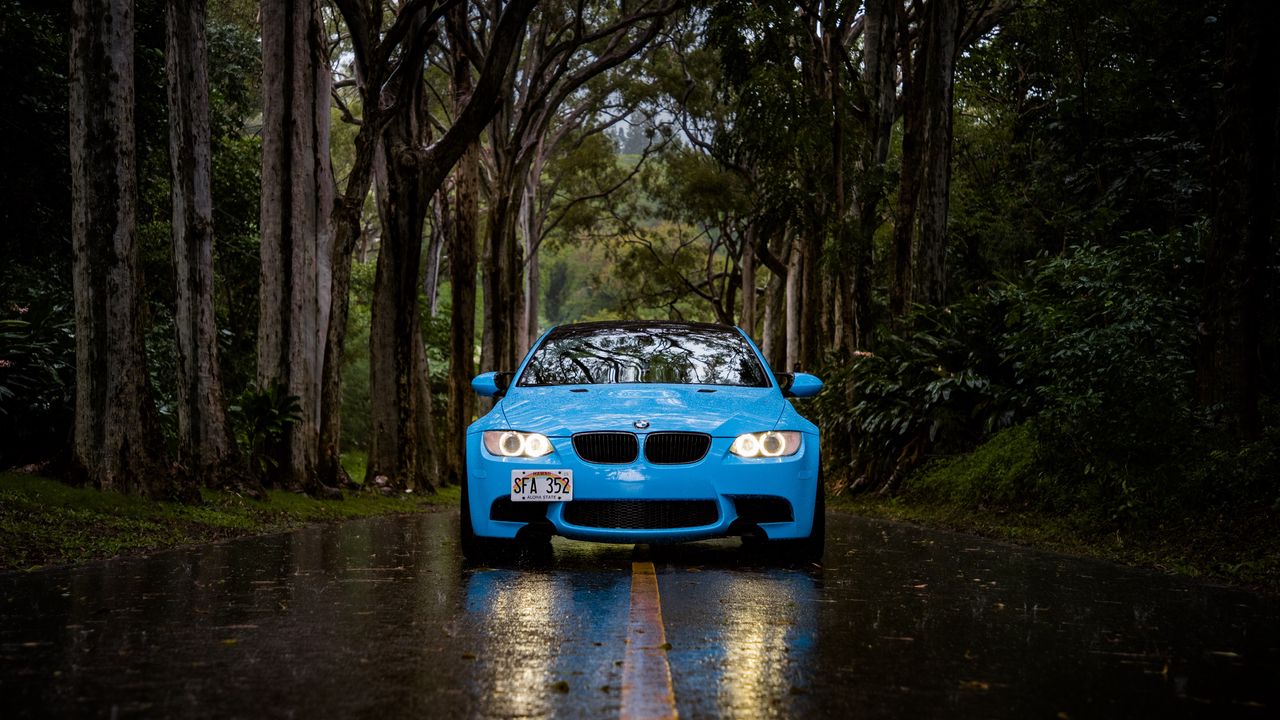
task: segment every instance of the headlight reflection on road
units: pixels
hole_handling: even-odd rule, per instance
[[[486,628],[486,644],[479,654],[479,660],[488,666],[481,676],[488,686],[481,695],[480,715],[495,717],[517,717],[544,716],[550,714],[549,688],[555,680],[553,676],[556,653],[562,641],[558,630],[565,624],[559,621],[563,587],[546,574],[499,570],[475,573],[468,585],[468,610],[483,617]]]
[[[795,573],[778,576],[738,575],[730,579],[722,599],[725,616],[722,642],[724,653],[718,684],[718,706],[724,714],[742,717],[768,717],[778,714],[796,684],[795,669],[803,666],[815,624],[812,580],[803,574]]]

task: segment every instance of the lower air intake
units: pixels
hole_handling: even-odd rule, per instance
[[[785,498],[773,496],[740,496],[733,499],[739,520],[752,523],[790,522],[794,519],[792,505]]]
[[[714,524],[719,518],[718,504],[712,500],[611,501],[588,500],[576,500],[564,504],[564,522],[575,526],[608,529],[666,529],[696,527]]]

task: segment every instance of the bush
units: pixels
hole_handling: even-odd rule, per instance
[[[947,308],[921,308],[908,319],[907,328],[900,333],[884,332],[877,338],[876,353],[861,353],[846,365],[829,368],[826,373],[832,388],[847,388],[847,392],[826,392],[814,403],[817,420],[827,431],[854,437],[852,458],[827,457],[833,465],[849,464],[854,488],[893,486],[898,479],[933,452],[956,452],[969,449],[985,436],[1024,417],[1028,398],[1007,358],[1005,324],[1007,293],[999,289],[972,296]]]
[[[1146,466],[1168,457],[1170,448],[1184,445],[1195,425],[1191,392],[1194,369],[1193,350],[1199,271],[1194,231],[1165,237],[1134,235],[1124,247],[1106,250],[1093,246],[1079,247],[1070,255],[1043,263],[1028,288],[1011,287],[1007,351],[1017,373],[1031,390],[1041,416],[1042,442],[1061,459],[1085,474],[1115,467]]]
[[[298,396],[289,394],[285,384],[277,384],[266,390],[253,385],[244,391],[229,409],[241,455],[247,463],[246,469],[250,476],[260,481],[266,480],[272,470],[278,467],[277,457],[286,440],[290,427],[301,420],[301,409]]]
[[[1198,425],[1190,392],[1198,255],[1194,230],[1162,237],[1145,234],[1129,236],[1121,247],[1078,246],[1065,256],[1036,260],[1024,282],[1002,282],[945,308],[919,307],[899,332],[880,335],[874,354],[863,354],[829,371],[833,387],[848,391],[827,393],[818,406],[818,420],[828,432],[853,436],[853,456],[830,459],[850,470],[853,488],[892,488],[928,457],[969,451],[997,431],[1033,417],[1035,422],[1018,433],[1033,433],[1038,463],[1053,476],[1084,484],[1055,494],[1057,504],[1071,494],[1090,495],[1121,512],[1145,502],[1166,477],[1169,459],[1187,446]],[[1000,490],[981,484],[965,491],[993,501],[1026,502],[1025,488]]]
[[[0,468],[45,460],[56,455],[69,441],[74,411],[75,346],[73,317],[70,299],[65,292],[57,289],[36,287],[0,306]]]

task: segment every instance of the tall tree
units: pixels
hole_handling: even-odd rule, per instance
[[[1222,96],[1212,148],[1213,215],[1208,247],[1197,373],[1198,396],[1202,404],[1216,408],[1225,423],[1239,436],[1252,440],[1261,432],[1260,395],[1260,316],[1265,268],[1275,258],[1276,204],[1278,200],[1277,135],[1280,130],[1280,89],[1275,82],[1280,66],[1280,47],[1274,39],[1280,30],[1280,10],[1275,3],[1256,3],[1239,0],[1229,3],[1224,14],[1227,42],[1222,74]]]
[[[469,384],[475,370],[477,244],[479,227],[480,162],[478,142],[473,142],[460,159],[453,177],[453,204],[448,232],[448,254],[451,282],[451,302],[450,367],[446,432],[450,440],[446,448],[443,466],[448,473],[447,482],[464,483],[463,471],[465,460],[465,429],[476,411],[476,401]],[[472,69],[464,45],[471,39],[464,5],[451,10],[447,23],[452,64],[450,86],[455,113],[460,113],[470,99],[473,89]]]
[[[72,199],[73,278],[75,302],[76,377],[73,469],[97,487],[155,496],[168,494],[173,486],[161,455],[162,447],[154,404],[148,392],[142,321],[140,262],[136,228],[136,149],[134,135],[134,9],[132,0],[75,0],[72,6],[70,116]]]
[[[333,210],[334,238],[331,257],[332,285],[329,322],[325,343],[322,377],[319,448],[319,478],[324,485],[335,486],[350,480],[340,461],[341,449],[342,372],[345,353],[352,261],[357,242],[362,238],[364,208],[374,174],[385,174],[382,134],[395,109],[396,93],[383,93],[388,77],[398,67],[395,58],[410,31],[420,19],[416,14],[421,3],[404,8],[389,27],[383,27],[384,15],[381,3],[364,3],[353,0],[338,0],[336,4],[349,33],[356,86],[362,117],[355,118],[338,94],[334,95],[347,117],[359,127],[354,140],[354,156],[342,196],[335,202]],[[383,226],[389,222],[383,215],[386,209],[385,203],[378,203],[378,212]]]
[[[385,475],[392,486],[409,489],[434,487],[435,465],[434,444],[430,424],[430,397],[418,299],[424,227],[432,195],[423,184],[425,176],[405,154],[428,144],[430,133],[421,69],[434,31],[425,28],[426,10],[421,11],[401,60],[409,70],[393,74],[388,90],[398,98],[395,110],[388,118],[379,144],[385,187],[379,189],[380,214],[385,218],[377,261],[371,316],[370,351],[370,390],[373,398],[371,435],[365,483],[370,486],[375,478]]]
[[[909,37],[902,42],[903,106],[902,166],[893,241],[893,286],[891,290],[891,312],[901,316],[911,303],[940,304],[947,298],[946,247],[953,133],[952,121],[956,60],[960,52],[991,29],[999,19],[1012,10],[1018,0],[929,0],[923,4],[912,41],[912,23],[903,22],[899,32]]]
[[[168,83],[173,216],[172,231],[176,305],[175,316],[178,368],[178,462],[202,484],[221,484],[232,467],[233,445],[227,416],[215,329],[211,179],[211,153],[206,4],[205,0],[169,0],[166,9],[167,32],[166,53]]]
[[[329,157],[329,100],[331,79],[317,0],[281,3],[264,0],[261,10],[263,58],[263,90],[260,311],[258,339],[258,384],[262,388],[282,387],[299,401],[300,417],[274,452],[277,466],[269,482],[292,488],[314,488],[317,481],[321,375],[330,308],[332,235],[331,215],[335,196]]]
[[[472,61],[480,70],[472,93],[448,126],[429,143],[427,130],[433,123],[423,102],[423,75],[428,51],[437,38],[439,21],[458,0],[443,3],[413,2],[402,7],[391,25],[383,30],[380,5],[372,9],[355,2],[339,2],[339,8],[351,32],[357,65],[362,68],[361,89],[365,116],[357,141],[357,151],[370,153],[367,167],[373,168],[373,153],[380,146],[388,171],[387,216],[376,281],[371,338],[371,384],[373,388],[375,429],[368,462],[368,477],[385,476],[393,487],[433,487],[428,471],[436,460],[427,454],[434,445],[427,413],[430,401],[425,382],[425,354],[418,322],[418,271],[421,266],[422,228],[428,206],[454,168],[492,118],[498,104],[534,0],[512,0],[486,20],[482,42],[477,42]],[[344,204],[354,205],[353,188],[349,182]],[[366,162],[357,156],[357,168]]]
[[[894,311],[901,314],[908,303],[940,304],[946,296],[945,254],[952,132],[951,120],[960,0],[930,0],[925,4],[919,24],[919,36],[915,50],[904,56],[904,101],[903,164],[894,241],[895,266]]]
[[[657,36],[667,16],[679,6],[678,0],[643,0],[635,5],[589,7],[582,3],[572,4],[546,3],[539,7],[526,40],[515,86],[503,97],[503,104],[490,128],[491,176],[484,264],[485,305],[481,369],[514,369],[520,353],[524,258],[518,239],[518,219],[530,175],[542,141],[555,122],[564,103],[591,80],[637,55]]]
[[[892,142],[892,130],[897,114],[898,24],[904,12],[898,0],[867,0],[864,15],[861,91],[865,112],[863,125],[864,133],[859,161],[859,176],[855,183],[856,220],[857,226],[853,252],[854,258],[848,303],[851,328],[851,339],[853,347],[866,348],[873,335],[872,285],[873,281],[873,248],[876,232],[883,223],[882,210],[885,200],[887,180],[886,166]]]
[[[637,157],[628,171],[618,167],[619,162],[632,162],[620,159],[607,132],[636,112],[642,98],[625,90],[624,74],[635,79],[643,73],[634,64],[619,72],[598,76],[588,89],[568,99],[546,132],[537,140],[520,198],[516,226],[524,257],[524,276],[522,314],[517,323],[517,356],[523,356],[539,336],[541,285],[539,251],[549,235],[561,227],[568,214],[613,202],[612,197],[638,175],[654,148],[654,140],[641,138]],[[592,183],[583,183],[585,172],[570,172],[555,165],[558,160],[575,160],[601,145],[608,148],[609,171]],[[586,170],[574,164],[573,170]]]

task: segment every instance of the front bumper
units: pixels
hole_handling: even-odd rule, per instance
[[[521,507],[522,517],[536,513],[538,523],[567,538],[614,543],[656,543],[688,541],[739,534],[750,517],[748,506],[759,507],[762,497],[773,507],[781,506],[780,500],[790,504],[790,520],[755,522],[746,527],[758,528],[770,539],[802,538],[810,535],[818,486],[820,445],[816,434],[804,433],[801,450],[791,457],[744,459],[728,453],[733,438],[713,438],[708,454],[695,464],[653,465],[642,456],[628,465],[585,463],[574,453],[570,437],[550,438],[555,451],[539,459],[496,457],[484,450],[478,433],[469,435],[467,446],[467,477],[472,525],[478,537],[513,538],[530,522],[492,518],[495,502],[510,498],[512,469],[569,469],[574,473],[574,501],[708,501],[716,504],[715,522],[691,526],[632,529],[575,524],[566,518],[566,502],[536,503],[545,508],[545,524],[540,509]],[[519,507],[535,503],[513,503]],[[765,519],[777,520],[777,513]]]

